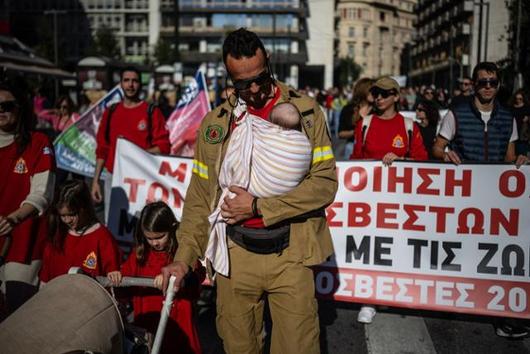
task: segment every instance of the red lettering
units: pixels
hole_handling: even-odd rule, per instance
[[[335,202],[328,206],[326,210],[327,214],[327,221],[329,226],[332,227],[342,227],[343,225],[342,221],[336,220],[334,220],[335,216],[337,216],[337,212],[332,208],[342,208],[344,203],[340,202]]]
[[[152,202],[158,200],[162,200],[167,203],[169,195],[169,193],[167,189],[161,184],[157,182],[153,182],[149,188],[147,198],[147,202]],[[157,192],[159,190],[160,190],[162,194],[160,198],[156,198]]]
[[[387,209],[395,210],[399,210],[399,204],[391,203],[377,203],[377,221],[376,223],[378,228],[397,229],[399,225],[396,223],[392,223],[386,221],[390,218],[395,220],[397,217],[397,213],[388,212]]]
[[[370,225],[371,219],[369,214],[371,210],[370,205],[366,203],[348,203],[348,227],[362,227]]]
[[[475,234],[484,234],[484,227],[483,229],[484,221],[484,215],[479,209],[475,208],[466,208],[461,211],[458,217],[458,222],[457,233],[464,234],[468,234],[472,233]],[[470,215],[474,215],[474,223],[470,230],[469,226],[467,224],[468,218]]]
[[[430,175],[440,175],[440,170],[431,168],[418,168],[417,171],[419,176],[422,180],[421,184],[417,188],[417,194],[434,195],[440,195],[440,189],[431,189],[427,188],[432,184],[433,181]]]
[[[382,167],[380,166],[376,166],[375,168],[374,166],[373,185],[373,191],[376,192],[381,192],[382,188]]]
[[[495,208],[491,210],[490,227],[490,233],[493,235],[499,235],[500,231],[500,227],[501,223],[505,231],[511,236],[518,236],[519,214],[519,209],[510,209],[509,214],[509,219],[506,218],[501,209]]]
[[[344,178],[345,179],[344,184],[345,188],[351,191],[362,191],[366,187],[367,183],[367,172],[363,167],[359,166],[356,166],[349,168],[345,171]],[[359,181],[355,186],[352,182],[353,174],[358,174]]]
[[[461,196],[465,197],[470,196],[471,192],[471,186],[472,170],[463,170],[462,173],[463,175],[461,180],[457,180],[455,176],[455,170],[450,169],[446,171],[445,190],[445,196],[454,196],[455,191],[455,187],[460,186],[462,190]]]
[[[425,231],[426,228],[425,225],[418,225],[414,223],[418,220],[418,216],[416,213],[417,211],[424,212],[426,208],[425,206],[421,205],[412,205],[404,204],[403,206],[404,210],[407,214],[408,218],[406,220],[403,224],[403,230]]]
[[[402,176],[397,176],[397,167],[389,167],[388,172],[389,173],[388,182],[389,183],[388,190],[390,192],[396,192],[396,185],[399,183],[403,184],[403,193],[412,193],[412,168],[408,167],[403,169],[404,175]]]
[[[134,203],[135,203],[137,198],[138,186],[144,185],[146,181],[142,179],[129,178],[127,177],[123,180],[125,184],[130,184],[129,201],[129,202]]]
[[[525,182],[526,184],[525,175],[521,171],[517,170],[509,170],[502,173],[499,180],[499,189],[502,194],[507,197],[513,198],[521,196],[525,190]],[[509,183],[511,178],[515,178],[515,185],[513,190],[510,190]]]
[[[169,175],[174,178],[176,178],[179,182],[183,183],[186,175],[187,165],[186,163],[180,163],[177,169],[172,171],[170,163],[166,161],[162,161],[161,166],[160,164],[159,174],[163,176],[165,175]]]
[[[183,198],[178,189],[174,188],[172,188],[173,198],[174,196],[174,201],[173,206],[178,209],[181,208],[182,204]]]
[[[432,212],[436,214],[436,232],[441,233],[445,233],[446,229],[446,220],[447,214],[454,214],[455,210],[454,208],[446,207],[440,207],[433,206],[429,207],[429,212]]]

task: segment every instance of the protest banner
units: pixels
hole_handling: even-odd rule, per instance
[[[54,142],[55,153],[56,155],[57,167],[66,170],[89,177],[93,177],[95,170],[96,133],[104,111],[109,105],[122,100],[123,96],[122,90],[118,85],[97,102],[82,115],[80,119],[59,135]]]
[[[201,122],[204,117],[211,109],[207,90],[204,75],[202,71],[198,70],[193,81],[187,86],[175,109],[171,114],[167,121],[167,127],[170,133],[171,155],[189,157],[193,156],[198,130]]]
[[[192,159],[149,154],[135,144],[123,139],[118,139],[116,151],[116,156],[113,174],[108,226],[120,245],[126,250],[133,245],[133,232],[139,213],[148,201],[163,200],[171,206],[178,220],[181,219],[183,203],[187,187],[191,178],[192,168]]]
[[[315,268],[316,293],[319,297],[343,301],[432,310],[509,317],[530,318],[529,298],[530,290],[530,166],[517,169],[511,165],[466,164],[460,165],[411,162],[397,162],[385,168],[380,161],[350,161],[337,163],[339,188],[335,201],[327,209],[327,218],[332,234],[335,253],[329,261]],[[136,213],[149,201],[161,199],[166,201],[180,220],[187,186],[191,177],[193,161],[189,159],[151,155],[129,142],[120,139],[115,167],[109,227],[122,245],[131,245]]]
[[[327,210],[328,222],[332,231],[335,253],[332,259],[318,268],[315,274],[317,293],[321,296],[347,301],[443,311],[462,312],[487,315],[529,318],[528,297],[530,293],[530,210],[528,200],[530,193],[530,169],[526,166],[518,170],[511,165],[455,165],[404,162],[385,167],[378,161],[355,161],[338,163],[339,188],[335,201]]]

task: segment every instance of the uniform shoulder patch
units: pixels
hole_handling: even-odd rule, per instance
[[[216,144],[222,141],[222,140],[224,136],[224,129],[220,126],[215,124],[213,125],[209,125],[206,130],[204,134],[204,138],[207,143],[212,144]]]

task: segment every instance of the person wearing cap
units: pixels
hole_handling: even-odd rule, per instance
[[[382,77],[375,82],[371,88],[370,92],[374,100],[374,114],[367,116],[363,118],[362,124],[357,124],[355,132],[355,142],[354,151],[351,157],[353,159],[381,159],[385,165],[389,165],[396,159],[427,160],[427,153],[424,147],[421,134],[417,125],[409,121],[398,112],[399,98],[399,84],[393,79],[389,77]]]
[[[389,77],[382,77],[375,82],[369,91],[374,99],[374,113],[362,118],[362,125],[358,123],[355,129],[355,146],[351,159],[381,159],[384,165],[390,165],[396,160],[427,160],[428,157],[419,128],[410,118],[403,117],[398,111],[400,86],[396,81]],[[376,313],[375,306],[363,305],[358,315],[358,322],[370,325]]]

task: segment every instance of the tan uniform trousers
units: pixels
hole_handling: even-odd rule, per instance
[[[319,335],[319,323],[312,270],[300,262],[289,257],[289,247],[280,254],[261,255],[250,252],[229,241],[230,277],[224,277],[217,273],[217,330],[223,341],[225,352],[229,354],[246,354],[263,353],[263,317],[264,299],[267,295],[272,321],[271,353],[301,353],[308,354],[320,352]]]

